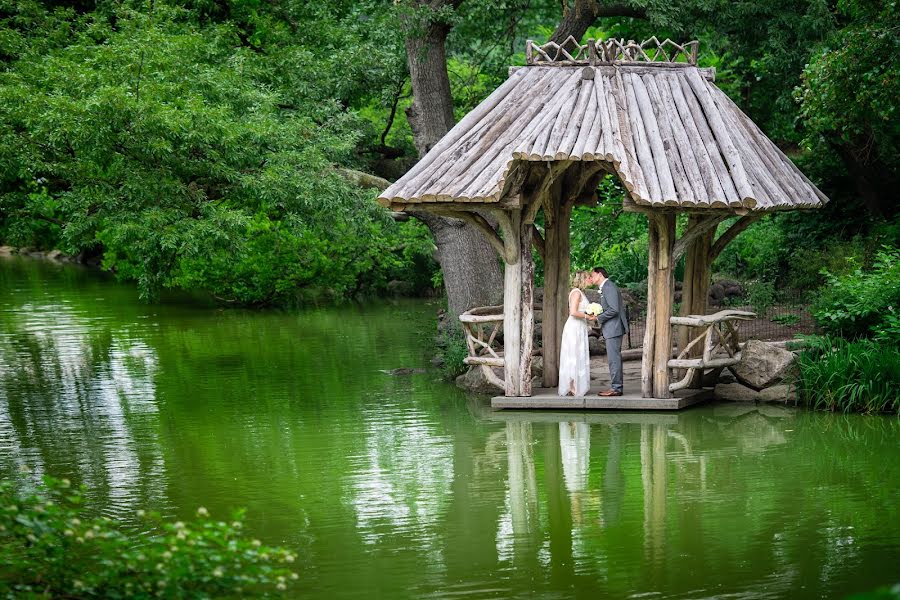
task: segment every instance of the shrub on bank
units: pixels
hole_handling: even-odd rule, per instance
[[[838,277],[825,272],[828,281],[813,309],[813,315],[824,332],[851,338],[864,337],[874,337],[895,343],[900,342],[900,328],[897,321],[897,316],[900,309],[900,249],[884,247],[876,256],[871,270],[857,269],[844,277]]]
[[[897,392],[900,388],[900,344],[887,342],[883,343],[865,339],[852,341],[832,336],[811,336],[805,338],[806,344],[797,361],[798,368],[797,387],[801,403],[811,408],[833,411],[873,413],[886,412],[900,414],[900,397]]]
[[[287,567],[296,558],[286,549],[263,546],[259,541],[241,538],[242,516],[238,514],[231,523],[212,521],[204,508],[197,509],[197,519],[189,522],[165,523],[155,514],[146,515],[151,533],[131,530],[110,519],[89,516],[83,506],[83,488],[72,488],[67,481],[45,478],[45,485],[36,491],[24,492],[12,481],[0,481],[0,596],[20,598],[173,598],[248,597],[283,590],[298,576]]]

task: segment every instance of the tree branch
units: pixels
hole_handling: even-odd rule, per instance
[[[755,222],[761,219],[764,213],[752,213],[742,217],[728,228],[713,244],[710,253],[710,263],[715,260],[724,248],[730,243],[742,232]]]
[[[349,182],[360,187],[374,189],[382,191],[391,185],[391,182],[383,178],[360,171],[352,169],[339,167],[334,169],[339,175]]]

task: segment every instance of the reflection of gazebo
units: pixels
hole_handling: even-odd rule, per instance
[[[423,159],[379,196],[379,202],[397,211],[412,207],[465,220],[482,230],[505,263],[503,322],[505,396],[531,396],[534,311],[532,244],[544,259],[545,296],[543,306],[544,387],[556,386],[558,378],[558,353],[562,327],[567,317],[566,302],[570,266],[569,219],[575,203],[595,203],[599,180],[609,173],[619,178],[627,191],[625,210],[646,213],[649,222],[648,311],[643,347],[642,396],[669,399],[674,265],[683,254],[687,257],[683,314],[704,313],[710,256],[761,214],[769,211],[819,207],[828,200],[713,82],[714,71],[696,67],[697,42],[680,45],[653,39],[641,44],[611,40],[580,44],[570,37],[562,48],[551,42],[540,47],[529,41],[526,48],[527,67],[512,68],[510,78],[456,125]],[[743,217],[715,241],[716,225],[734,214]],[[676,213],[689,213],[688,227],[679,240],[675,235]],[[544,233],[533,224],[542,209]],[[497,221],[502,237],[488,222]]]

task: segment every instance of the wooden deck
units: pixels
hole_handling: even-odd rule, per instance
[[[713,399],[713,391],[710,387],[699,390],[680,390],[670,399],[642,398],[640,391],[640,361],[626,361],[623,365],[625,395],[616,397],[599,397],[596,392],[609,388],[609,375],[605,356],[598,356],[591,359],[591,388],[588,394],[582,397],[571,397],[559,396],[556,389],[535,388],[531,397],[513,397],[497,396],[492,398],[491,405],[493,409],[609,410],[624,411],[666,411],[677,410]]]

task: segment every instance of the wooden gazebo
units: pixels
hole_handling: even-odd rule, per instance
[[[669,398],[672,394],[671,370],[674,266],[683,254],[687,261],[682,315],[704,313],[711,256],[753,220],[770,211],[821,207],[828,200],[762,131],[714,84],[714,70],[696,67],[698,42],[680,45],[654,38],[642,43],[612,39],[581,44],[571,37],[563,45],[526,43],[527,67],[512,68],[508,79],[460,122],[408,172],[380,195],[378,202],[395,210],[414,208],[462,219],[481,229],[505,263],[502,358],[505,397],[530,397],[534,322],[532,244],[545,262],[543,317],[544,387],[557,385],[559,343],[567,312],[566,301],[570,266],[569,221],[574,204],[595,202],[599,179],[611,173],[620,179],[627,192],[624,209],[646,213],[649,223],[648,314],[643,346],[642,397]],[[717,240],[713,239],[718,223],[734,214],[743,217]],[[676,239],[675,222],[677,212],[689,213],[689,225],[680,239]],[[538,211],[543,211],[543,233],[534,225]]]

